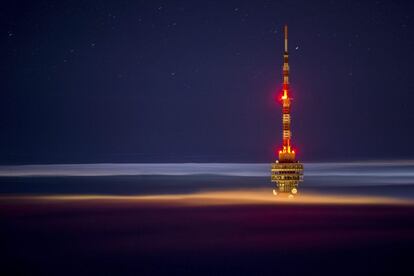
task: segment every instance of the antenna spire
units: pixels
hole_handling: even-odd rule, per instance
[[[284,27],[284,31],[285,37],[284,35],[285,44],[284,42],[285,49],[285,53],[289,52],[288,51],[288,27],[286,24]]]
[[[283,74],[283,89],[285,94],[286,94],[289,88],[289,73],[288,54],[288,28],[286,24],[284,27],[284,44],[285,48],[284,53]]]

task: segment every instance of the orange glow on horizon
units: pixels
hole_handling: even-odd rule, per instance
[[[284,204],[328,204],[332,205],[337,204],[356,204],[361,205],[372,204],[376,205],[381,204],[389,204],[394,205],[398,204],[409,205],[413,205],[412,201],[391,197],[369,196],[335,195],[318,194],[316,193],[303,194],[299,197],[295,197],[295,200],[281,198],[275,201],[275,196],[266,189],[234,189],[222,191],[213,191],[185,194],[175,194],[167,195],[163,194],[149,195],[130,195],[126,196],[112,195],[45,195],[23,196],[1,196],[0,201],[4,202],[9,201],[17,202],[19,199],[22,203],[26,201],[35,202],[66,201],[72,202],[79,201],[92,204],[99,202],[107,204],[131,203],[148,205],[152,204],[158,206],[162,205],[173,206],[203,206],[226,205],[254,205],[263,204],[267,205]]]

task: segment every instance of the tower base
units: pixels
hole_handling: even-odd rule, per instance
[[[276,187],[273,192],[276,195],[296,195],[298,192],[298,186],[299,182],[303,181],[303,164],[297,162],[281,162],[277,161],[271,164],[271,181],[276,183]]]

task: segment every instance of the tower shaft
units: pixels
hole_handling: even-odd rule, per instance
[[[291,120],[290,111],[291,99],[289,95],[289,69],[288,56],[289,58],[288,51],[288,29],[286,24],[284,30],[284,51],[283,74],[283,85],[282,108],[282,115],[283,137],[283,147],[279,155],[279,159],[286,160],[295,160],[295,154],[291,147],[291,130],[290,126]]]

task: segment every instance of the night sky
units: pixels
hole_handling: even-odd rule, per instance
[[[288,23],[292,94],[294,100],[292,108],[293,143],[301,161],[386,159],[406,159],[414,156],[414,78],[412,69],[414,62],[414,5],[412,1],[287,1],[9,1],[0,11],[1,23],[0,164],[50,163],[125,162],[272,162],[281,143],[281,107],[275,98],[281,91],[283,51],[283,25]]]

